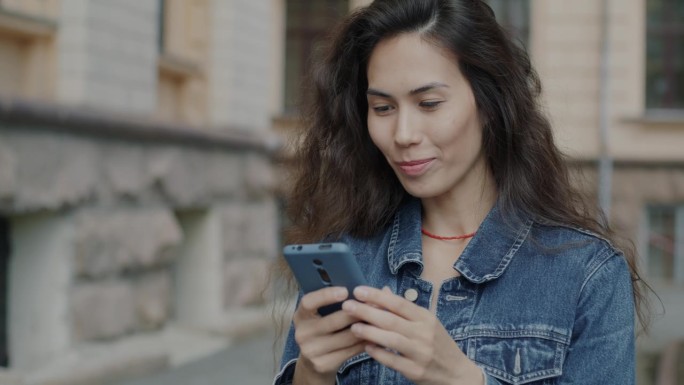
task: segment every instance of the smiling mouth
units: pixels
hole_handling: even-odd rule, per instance
[[[430,157],[429,159],[425,159],[403,162],[396,162],[396,164],[403,173],[408,176],[417,176],[421,175],[425,172],[435,159]]]

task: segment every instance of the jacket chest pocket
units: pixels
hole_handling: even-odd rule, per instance
[[[496,332],[497,335],[472,337],[468,339],[467,345],[468,356],[483,367],[485,372],[509,384],[520,384],[539,385],[555,383],[555,378],[561,375],[567,344],[564,339],[551,333],[546,334],[538,332],[527,333],[523,332]]]

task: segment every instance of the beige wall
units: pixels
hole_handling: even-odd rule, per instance
[[[23,57],[25,53],[25,44],[15,39],[0,35],[0,63],[2,63],[2,69],[0,72],[0,96],[5,97],[21,94],[21,80],[24,76],[23,61]]]
[[[359,7],[365,6],[370,4],[371,2],[372,4],[372,0],[350,0],[350,8],[353,9]]]
[[[555,0],[533,1],[531,41],[533,60],[542,79],[544,88],[544,99],[552,119],[560,146],[570,154],[584,158],[594,157],[598,152],[597,140],[598,136],[599,63],[600,3],[594,0],[578,0],[571,2]]]
[[[600,74],[602,19],[602,2],[593,0],[533,0],[531,48],[533,60],[542,78],[545,89],[544,98],[554,125],[560,146],[570,155],[582,159],[596,158],[599,154]],[[617,160],[684,161],[684,120],[660,124],[645,119],[645,58],[645,0],[611,0],[610,15],[611,19],[610,40],[610,99],[608,108],[610,119],[610,152]]]
[[[285,47],[286,43],[285,39],[286,29],[286,0],[271,0],[271,5],[273,9],[271,23],[272,27],[271,31],[274,51],[273,54],[273,60],[271,64],[271,77],[274,82],[270,102],[270,112],[272,117],[277,117],[282,115],[284,111],[283,103],[285,84],[284,70],[285,66]]]

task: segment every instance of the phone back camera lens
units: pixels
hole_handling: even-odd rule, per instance
[[[319,267],[318,272],[320,277],[324,283],[325,284],[330,284],[331,282],[330,276],[328,274],[324,269],[320,268]]]
[[[322,265],[322,261],[318,259],[314,259],[313,262],[315,265],[320,266]]]
[[[300,251],[302,250],[302,246],[300,244],[298,247],[297,245],[297,250]]]

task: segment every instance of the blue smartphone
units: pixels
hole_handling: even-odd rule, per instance
[[[283,252],[284,256],[303,292],[307,293],[331,286],[345,286],[353,299],[353,289],[360,285],[367,285],[366,280],[356,260],[348,246],[343,243],[319,243],[314,244],[288,245],[284,247]],[[319,308],[318,313],[322,316],[330,314],[341,309],[341,302]]]

